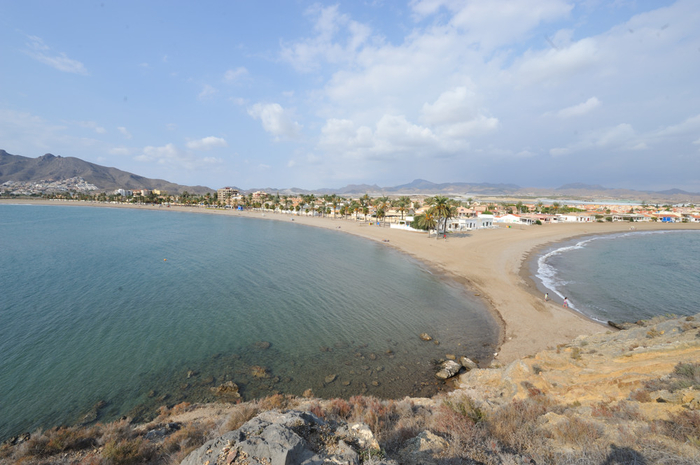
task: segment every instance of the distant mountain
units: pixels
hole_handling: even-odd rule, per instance
[[[587,190],[604,191],[610,189],[599,185],[589,185],[582,183],[571,183],[569,184],[565,184],[555,189],[559,191],[562,190]]]
[[[0,184],[9,181],[56,181],[76,177],[80,177],[104,191],[108,191],[121,188],[130,190],[143,189],[156,189],[166,191],[171,194],[181,193],[186,190],[191,193],[199,194],[212,193],[213,189],[203,186],[185,186],[159,179],[150,179],[120,170],[87,162],[77,158],[56,156],[50,153],[37,158],[30,158],[22,156],[9,154],[4,150],[0,150]]]

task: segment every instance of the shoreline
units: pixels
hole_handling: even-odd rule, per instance
[[[256,211],[221,210],[197,207],[109,204],[75,201],[23,200],[3,200],[0,204],[18,204],[79,206],[174,211],[223,215],[283,221],[335,230],[383,243],[404,253],[460,284],[469,292],[480,297],[499,326],[499,348],[493,360],[504,364],[556,345],[568,343],[576,337],[610,330],[608,326],[572,309],[563,309],[558,301],[544,302],[535,277],[530,274],[531,264],[545,247],[582,236],[603,235],[629,231],[629,223],[597,223],[561,224],[480,230],[450,235],[446,241],[427,237],[427,234],[374,226],[370,226],[366,223],[329,217],[316,217]],[[700,224],[684,223],[679,224],[635,223],[636,231],[673,230],[700,230]]]

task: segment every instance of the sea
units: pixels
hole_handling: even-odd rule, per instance
[[[546,249],[532,262],[530,272],[540,281],[542,292],[548,292],[552,299],[561,303],[565,297],[569,300],[570,307],[591,318],[603,322],[634,322],[662,315],[694,315],[700,312],[700,231],[665,230],[649,232],[634,231],[616,234],[587,236],[556,244]]]
[[[310,389],[315,397],[332,398],[362,394],[386,398],[433,395],[447,386],[434,378],[436,362],[448,354],[465,355],[486,366],[498,344],[499,327],[483,302],[467,289],[387,245],[332,230],[304,226],[294,222],[161,210],[0,204],[0,440],[39,428],[113,420],[124,416],[143,421],[154,417],[160,407],[190,402],[250,400],[276,394],[302,395]],[[429,343],[418,338],[424,332],[435,338]]]

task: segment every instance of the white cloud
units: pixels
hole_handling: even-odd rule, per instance
[[[117,128],[120,133],[127,139],[131,139],[132,137],[132,136],[126,128],[122,126],[121,126]]]
[[[595,97],[591,97],[585,102],[559,110],[556,115],[563,118],[567,118],[584,115],[588,113],[601,105],[601,102]]]
[[[241,78],[248,75],[248,70],[244,67],[238,67],[237,69],[231,69],[226,71],[224,77],[224,81],[231,83],[235,82]]]
[[[85,128],[90,129],[99,134],[103,134],[106,133],[106,129],[103,127],[99,126],[97,122],[91,121],[82,121],[75,123],[79,126]]]
[[[555,85],[560,84],[584,70],[592,67],[601,60],[596,39],[587,38],[571,44],[567,47],[558,49],[552,48],[535,51],[528,51],[516,61],[510,71],[514,84],[519,87],[525,87],[535,85]]]
[[[307,9],[307,15],[315,19],[314,28],[316,36],[288,44],[283,44],[280,54],[283,61],[288,61],[297,71],[308,72],[318,69],[321,64],[318,60],[324,60],[330,63],[352,62],[357,53],[370,38],[372,28],[350,19],[348,15],[339,13],[339,5],[324,7],[317,4]]]
[[[568,17],[573,8],[572,4],[564,0],[540,0],[536,2],[529,0],[501,0],[497,2],[481,1],[447,0],[424,0],[412,2],[411,6],[416,20],[422,20],[437,13],[443,7],[452,14],[448,24],[450,28],[459,30],[468,44],[477,44],[483,51],[490,51],[496,47],[508,44],[526,35],[534,28],[542,23],[558,20]]]
[[[261,103],[257,103],[248,108],[248,114],[255,119],[259,119],[262,123],[263,129],[273,135],[276,140],[283,138],[293,139],[298,136],[302,127],[298,122],[294,121],[294,116],[292,111],[284,109],[281,105],[274,103],[265,104]]]
[[[208,84],[205,84],[202,90],[198,95],[199,99],[204,99],[209,97],[217,93],[218,91],[217,89],[212,86]]]
[[[223,163],[221,159],[210,157],[198,158],[191,153],[180,149],[171,143],[161,146],[147,146],[143,148],[140,155],[133,158],[137,161],[151,163],[155,163],[173,168],[183,168],[189,170],[197,170],[206,169],[212,165]]]
[[[124,147],[115,147],[109,150],[109,154],[120,156],[127,156],[132,154],[133,153],[132,149]]]
[[[50,47],[45,44],[42,39],[36,36],[28,36],[29,41],[25,52],[30,56],[40,62],[48,65],[60,71],[77,74],[86,75],[88,74],[84,65],[80,62],[76,60],[68,58],[65,53],[56,54],[52,53]]]
[[[594,149],[607,149],[615,151],[622,150],[643,150],[648,148],[647,144],[642,136],[638,135],[630,123],[622,123],[615,126],[598,129],[585,134],[576,141],[563,148],[554,148],[549,151],[552,156],[559,156],[568,155],[585,150]]]
[[[225,139],[212,136],[209,136],[204,138],[196,140],[192,140],[188,141],[186,145],[189,149],[196,150],[208,150],[219,147],[227,147],[228,145]]]

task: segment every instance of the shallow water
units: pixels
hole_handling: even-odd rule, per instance
[[[693,315],[700,311],[700,231],[660,231],[656,232],[635,232],[577,239],[553,246],[543,252],[533,266],[533,272],[554,298],[560,301],[567,296],[573,308],[599,321],[635,321],[659,315]]]
[[[282,222],[168,211],[16,205],[0,205],[0,282],[3,288],[0,303],[0,390],[4,412],[0,420],[0,439],[39,427],[79,421],[101,400],[107,405],[95,412],[101,421],[124,415],[147,419],[159,405],[188,401],[233,400],[216,394],[213,389],[228,381],[236,382],[245,400],[280,392],[300,395],[308,388],[321,397],[349,396],[362,393],[386,398],[433,394],[444,385],[434,382],[434,361],[450,353],[488,362],[497,342],[498,327],[484,305],[462,287],[429,272],[422,264],[382,244],[341,233]],[[420,341],[421,331],[433,335],[441,345]]]

